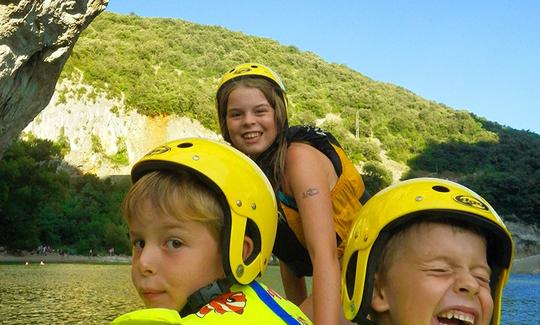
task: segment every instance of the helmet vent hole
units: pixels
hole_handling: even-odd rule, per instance
[[[358,251],[355,251],[351,256],[347,266],[346,275],[346,283],[347,293],[349,300],[352,300],[354,294],[355,280],[356,282],[355,276],[356,278]]]
[[[249,219],[247,219],[245,234],[246,235],[252,239],[254,245],[253,250],[250,256],[249,255],[245,261],[244,261],[246,265],[248,265],[254,261],[256,257],[260,255],[262,247],[262,241],[261,234],[257,225],[253,220]]]
[[[436,185],[432,187],[432,189],[438,192],[445,193],[450,192],[450,191],[447,187],[439,185]]]
[[[179,148],[189,148],[193,146],[193,144],[189,142],[185,142],[178,144],[177,148],[178,147]]]

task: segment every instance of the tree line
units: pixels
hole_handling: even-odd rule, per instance
[[[120,211],[121,202],[130,184],[129,176],[119,180],[101,179],[92,174],[82,174],[63,160],[63,148],[61,143],[29,137],[27,141],[19,140],[11,145],[0,162],[0,245],[11,251],[34,251],[41,245],[71,254],[87,254],[91,249],[93,253],[104,254],[112,247],[116,253],[129,254],[130,248],[126,226]],[[486,126],[498,132],[500,143],[482,143],[474,145],[459,143],[434,144],[410,162],[411,171],[403,178],[429,176],[452,178],[476,191],[488,200],[505,219],[521,221],[540,226],[538,215],[540,211],[540,135],[504,128],[497,124],[485,121]],[[365,163],[362,172],[367,189],[373,194],[391,183],[391,175],[377,163]]]
[[[122,219],[119,207],[128,186],[127,182],[115,183],[108,179],[103,180],[91,174],[82,174],[64,164],[61,146],[47,140],[31,139],[27,141],[17,141],[9,147],[0,163],[0,245],[11,251],[34,251],[40,246],[48,246],[55,250],[71,254],[88,254],[90,250],[104,255],[112,247],[116,253],[129,254],[130,248],[126,226]]]

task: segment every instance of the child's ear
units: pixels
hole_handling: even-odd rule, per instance
[[[381,313],[389,310],[389,305],[386,296],[385,287],[384,289],[381,277],[377,274],[375,274],[374,279],[373,294],[372,292],[371,306],[376,312]]]
[[[249,237],[248,236],[244,236],[243,247],[243,260],[246,261],[249,256],[251,256],[252,253],[254,249],[254,244],[253,240]]]

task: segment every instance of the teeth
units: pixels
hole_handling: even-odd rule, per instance
[[[448,311],[442,313],[438,315],[438,317],[443,318],[449,319],[449,320],[453,319],[457,319],[469,324],[473,325],[475,319],[474,315],[457,311]]]
[[[260,134],[257,132],[252,132],[254,133],[249,133],[244,135],[244,138],[249,139],[251,139],[256,137]]]

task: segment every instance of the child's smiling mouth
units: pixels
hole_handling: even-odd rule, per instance
[[[437,324],[444,325],[473,325],[475,321],[475,315],[455,310],[449,310],[441,313],[436,316]]]
[[[259,137],[262,133],[263,132],[254,131],[243,134],[242,137],[246,140],[252,140]]]

